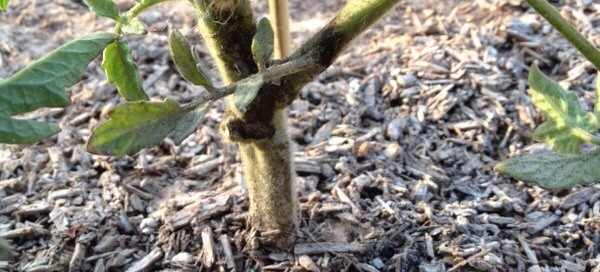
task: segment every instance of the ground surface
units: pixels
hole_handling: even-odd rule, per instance
[[[581,271],[599,269],[600,221],[600,187],[579,188],[553,193],[512,180],[490,171],[495,162],[520,153],[543,151],[546,147],[532,143],[531,132],[542,117],[532,106],[525,87],[528,66],[533,62],[576,93],[590,108],[592,104],[593,67],[586,62],[520,0],[412,1],[399,6],[360,39],[327,72],[305,87],[289,111],[291,131],[295,144],[302,223],[297,246],[290,252],[275,251],[261,245],[261,235],[247,231],[245,213],[248,204],[235,145],[223,142],[217,130],[224,104],[218,102],[197,132],[177,148],[168,141],[132,157],[111,158],[89,155],[83,148],[92,128],[106,117],[106,111],[121,101],[103,75],[98,59],[89,67],[80,83],[70,89],[72,105],[64,109],[46,109],[31,116],[59,123],[64,132],[35,146],[0,146],[0,235],[11,239],[15,252],[12,261],[0,263],[2,269],[14,271],[66,271],[69,265],[85,271],[251,271]],[[109,20],[95,18],[78,0],[13,1],[7,14],[0,14],[0,77],[6,77],[62,43],[84,33],[111,28]],[[172,96],[185,103],[202,91],[179,79],[165,45],[169,29],[179,28],[195,45],[202,43],[194,32],[195,18],[182,2],[147,12],[141,17],[151,31],[148,36],[129,39],[147,91],[154,100]],[[327,21],[342,1],[291,0],[294,42],[296,46]],[[600,46],[600,4],[594,0],[570,0],[557,3],[563,13]],[[257,9],[264,12],[266,1],[256,1]],[[120,8],[128,8],[133,1],[123,1]]]

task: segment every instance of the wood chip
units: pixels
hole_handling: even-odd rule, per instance
[[[335,243],[324,242],[322,243],[302,243],[294,245],[294,254],[299,255],[308,255],[326,253],[357,253],[361,252],[365,250],[364,246],[359,244]]]
[[[202,251],[200,259],[205,268],[211,268],[216,261],[215,246],[212,229],[207,226],[202,229],[201,235],[202,241]]]
[[[224,255],[225,255],[225,258],[227,269],[235,271],[236,269],[235,261],[230,243],[229,242],[229,238],[226,234],[222,234],[221,236],[220,234],[219,240],[222,246]]]
[[[550,215],[534,222],[531,222],[528,231],[530,234],[534,234],[539,232],[551,225],[559,220],[559,217],[555,215]]]
[[[52,207],[49,202],[43,201],[37,201],[37,202],[27,205],[22,206],[18,209],[17,213],[21,215],[36,215],[45,214],[49,213],[52,209]]]
[[[596,192],[595,188],[590,187],[586,187],[588,188],[583,188],[576,191],[568,195],[561,201],[560,206],[561,209],[569,209],[582,203],[583,203],[587,202]]]
[[[156,262],[163,256],[163,253],[160,248],[155,248],[143,258],[136,262],[125,271],[128,272],[137,272],[146,271],[151,268],[154,264]]]
[[[84,264],[86,247],[80,243],[76,243],[75,248],[71,257],[69,264],[69,271],[72,272],[78,271],[82,271],[84,267],[83,266]]]
[[[49,235],[50,231],[47,230],[39,227],[22,227],[24,228],[19,228],[17,229],[0,232],[0,238],[9,239],[14,239],[29,238],[27,239],[35,238],[41,236]]]
[[[316,264],[314,262],[309,256],[305,255],[301,255],[298,259],[298,262],[300,266],[308,271],[315,272],[320,271]]]

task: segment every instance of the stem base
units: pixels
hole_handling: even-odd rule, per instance
[[[261,232],[273,232],[270,243],[281,249],[287,249],[292,246],[295,239],[295,232],[298,225],[297,200],[295,182],[295,171],[293,166],[292,155],[290,151],[290,141],[286,129],[286,119],[283,109],[275,113],[272,123],[276,130],[275,135],[268,139],[255,140],[238,143],[242,158],[243,170],[248,188],[250,207],[250,223],[253,228]]]

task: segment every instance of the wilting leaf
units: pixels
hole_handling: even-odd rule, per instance
[[[139,35],[146,35],[147,31],[145,27],[139,19],[135,17],[131,18],[123,18],[123,20],[121,20],[122,26],[122,30],[126,33],[134,34]]]
[[[98,15],[114,19],[115,21],[119,21],[120,19],[118,6],[112,1],[110,0],[84,0],[84,2],[92,11]]]
[[[3,113],[0,113],[0,143],[15,144],[30,144],[38,142],[55,134],[62,130],[56,125],[51,123],[36,121],[15,119]]]
[[[539,126],[534,133],[534,139],[549,144],[553,150],[559,153],[578,153],[580,149],[581,139],[574,134],[574,129],[580,129],[590,133],[595,132],[598,128],[595,124],[593,114],[584,110],[574,93],[565,91],[561,86],[547,77],[534,65],[530,70],[528,81],[531,89],[533,103],[543,114],[547,121]]]
[[[274,33],[270,23],[268,19],[265,17],[258,22],[257,31],[253,39],[251,47],[253,56],[260,70],[264,69],[274,50]]]
[[[131,51],[127,43],[124,39],[120,38],[107,46],[103,55],[104,57],[102,65],[106,73],[108,81],[115,84],[120,94],[128,101],[150,100],[143,89],[136,65],[133,63],[131,56]]]
[[[180,106],[177,101],[171,99],[167,99],[163,102],[150,102],[146,101],[130,102],[118,105],[108,113],[109,119],[98,125],[93,131],[87,145],[87,149],[90,153],[113,155],[130,155],[135,153],[148,146],[159,144],[170,134],[175,130],[180,120],[187,113]]]
[[[0,0],[0,11],[5,11],[7,10],[8,0]]]
[[[70,102],[65,88],[69,87],[79,80],[86,66],[111,42],[118,37],[113,33],[95,33],[75,40],[62,46],[40,59],[29,65],[6,80],[0,82],[0,111],[10,115],[15,115],[27,112],[43,107],[66,107]]]
[[[202,86],[208,89],[211,89],[213,85],[207,72],[205,69],[198,69],[198,67],[191,47],[180,32],[175,30],[170,34],[169,41],[172,56],[175,64],[182,77],[195,85]]]
[[[517,179],[527,182],[533,183],[543,188],[554,190],[571,188],[579,184],[588,184],[600,182],[600,149],[583,155],[560,154],[525,155],[509,159],[498,164],[494,168],[495,171],[507,174]]]
[[[263,76],[260,74],[256,74],[240,81],[236,88],[233,99],[234,104],[235,108],[241,112],[245,112],[246,108],[255,98],[258,92],[263,84]]]
[[[208,111],[210,109],[211,103],[208,104],[195,110],[194,110],[183,115],[178,122],[174,131],[169,137],[174,141],[175,145],[180,145],[186,138],[197,130],[198,126],[203,120],[205,115]]]

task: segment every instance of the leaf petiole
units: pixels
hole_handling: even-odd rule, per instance
[[[209,101],[214,101],[235,93],[238,86],[254,79],[258,76],[262,77],[262,81],[265,82],[276,80],[289,75],[308,70],[320,64],[317,63],[317,59],[309,55],[304,57],[295,59],[285,63],[268,67],[263,71],[245,78],[227,86],[215,88],[209,92],[205,92],[203,93],[193,101],[182,106],[184,110],[189,111],[193,110],[205,104]]]
[[[123,22],[125,21],[126,22],[130,20],[138,15],[145,10],[155,5],[166,2],[173,1],[180,1],[178,0],[142,0],[137,2],[136,3],[131,9],[130,9],[121,16],[121,20],[117,22],[116,26],[115,27],[115,33],[120,34],[122,33]]]

